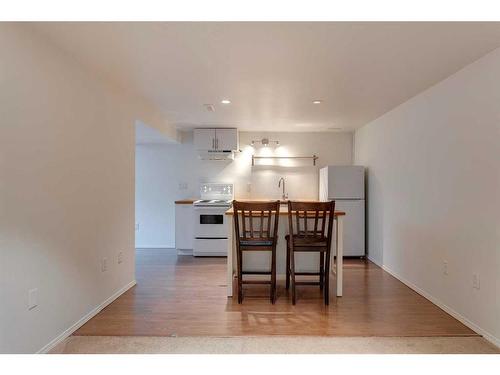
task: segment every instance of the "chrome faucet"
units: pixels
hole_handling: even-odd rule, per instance
[[[278,184],[278,187],[281,187],[281,183],[283,183],[282,190],[282,200],[284,201],[288,199],[288,195],[289,194],[285,193],[285,181],[284,177],[281,177]]]

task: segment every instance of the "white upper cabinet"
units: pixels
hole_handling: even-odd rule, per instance
[[[218,129],[194,129],[194,141],[195,149],[199,151],[231,151],[239,149],[238,138],[238,130],[233,128],[229,129],[216,128]]]
[[[215,150],[215,129],[194,129],[194,144],[196,150]]]
[[[237,129],[215,129],[216,137],[216,149],[220,151],[230,151],[239,149],[238,138],[238,133]]]

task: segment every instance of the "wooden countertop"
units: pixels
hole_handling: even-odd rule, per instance
[[[184,199],[182,200],[177,200],[176,199],[175,204],[193,204],[193,202],[197,199]]]
[[[195,201],[199,199],[180,199],[182,200],[177,200],[173,203],[178,204],[193,204],[194,200]],[[271,200],[269,199],[237,199],[238,201],[245,202],[266,202]],[[294,200],[305,202],[317,202],[317,200],[305,199],[296,199]],[[281,205],[287,205],[286,201],[285,201],[281,203],[283,204]]]
[[[280,207],[280,211],[279,214],[280,216],[284,215],[288,215],[288,208],[287,206],[282,204]],[[336,216],[344,216],[345,214],[345,212],[341,211],[335,211],[334,214]],[[233,215],[234,213],[233,208],[231,208],[224,213],[227,215]]]
[[[280,200],[281,205],[286,205],[288,204],[288,200],[274,199],[234,199],[241,202],[268,202],[273,201]],[[310,199],[292,199],[293,201],[308,202],[319,202],[318,200]]]
[[[283,215],[288,215],[288,209],[287,204],[286,202],[282,202],[280,208],[280,216]],[[191,205],[196,199],[183,199],[181,200],[177,200],[176,199],[175,204],[184,204]],[[260,199],[238,199],[238,201],[247,202],[265,202],[270,200]],[[335,211],[335,216],[344,216],[346,212],[340,211]],[[233,215],[233,209],[231,208],[224,213],[227,215]],[[301,200],[299,201],[308,202],[318,202],[315,200]]]

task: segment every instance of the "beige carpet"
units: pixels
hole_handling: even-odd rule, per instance
[[[329,353],[358,354],[413,353],[495,353],[500,354],[500,350],[481,337],[310,337],[146,337],[92,336],[71,336],[52,350],[53,354],[74,353],[104,353],[155,354],[159,353],[170,354],[201,354],[205,353],[214,354],[258,354]]]

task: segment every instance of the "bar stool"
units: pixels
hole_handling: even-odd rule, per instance
[[[263,202],[240,202],[235,200],[233,203],[235,235],[236,241],[238,289],[238,303],[241,304],[243,300],[243,292],[242,288],[243,284],[270,284],[270,300],[274,305],[276,298],[276,253],[277,235],[280,203],[279,201]],[[243,253],[247,251],[268,251],[271,255],[271,267],[270,271],[243,271]],[[243,280],[243,275],[271,275],[270,280]]]
[[[324,301],[325,305],[329,305],[329,281],[330,265],[331,243],[333,227],[335,202],[296,202],[288,201],[288,210],[289,234],[285,236],[287,243],[286,268],[286,289],[288,290],[290,286],[290,278],[292,289],[292,304],[296,305],[296,285],[319,285],[321,291],[324,289]],[[295,252],[319,252],[320,256],[319,272],[295,272]],[[315,275],[319,276],[319,281],[304,281],[300,282],[296,281],[296,275]]]

